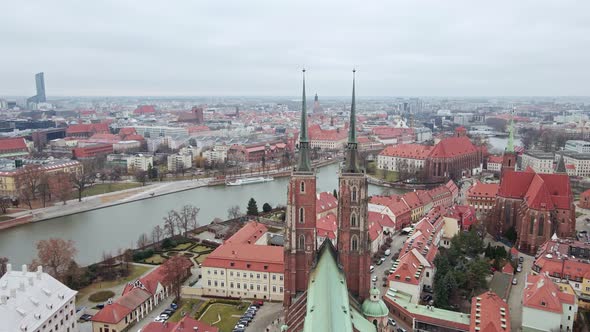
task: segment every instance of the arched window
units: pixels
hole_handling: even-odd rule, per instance
[[[304,216],[305,212],[303,207],[302,206],[299,210],[299,223],[304,223]]]
[[[350,223],[351,227],[357,227],[357,222],[356,215],[357,214],[353,213],[352,212],[351,217]]]
[[[534,216],[531,216],[530,220],[529,231],[530,234],[533,234],[534,224],[534,218],[535,220]]]
[[[300,186],[300,192],[303,193],[305,192],[305,182],[303,181],[301,181]]]
[[[354,235],[351,239],[351,251],[357,251],[358,249],[358,239],[356,235]]]
[[[544,234],[544,215],[543,214],[539,217],[539,221],[538,234],[536,235],[541,236]]]
[[[508,159],[508,167],[512,166],[511,165],[511,159]]]
[[[305,237],[302,233],[298,238],[298,249],[303,250],[305,249]]]
[[[352,202],[356,202],[357,200],[357,190],[354,186],[352,189],[351,196],[351,198]]]

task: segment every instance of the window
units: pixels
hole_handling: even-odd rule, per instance
[[[351,215],[351,227],[357,227],[357,224],[356,215],[357,214],[353,213]]]
[[[276,286],[273,286],[272,288],[272,292],[275,292],[276,294]]]
[[[538,234],[536,235],[541,236],[544,234],[544,216],[542,213],[539,219]]]
[[[280,275],[279,280],[282,281],[283,281],[283,275]]]
[[[303,181],[301,181],[300,186],[300,192],[303,193],[305,192],[305,182]]]
[[[358,239],[356,235],[352,235],[354,236],[351,239],[351,251],[357,251],[358,249]]]
[[[240,289],[240,284],[238,281],[237,286],[237,287],[235,288]]]
[[[276,275],[273,274],[272,276],[272,280],[276,280]]]
[[[534,216],[531,216],[530,220],[529,229],[529,234],[533,234],[534,222]]]
[[[356,202],[357,200],[357,190],[354,186],[352,189],[351,198],[352,202]]]
[[[211,280],[208,280],[208,286],[211,286]]]
[[[232,282],[230,282],[230,288],[234,288],[234,283]]]
[[[283,293],[283,287],[280,287],[280,293]]]
[[[304,212],[305,212],[303,207],[302,206],[299,210],[299,223],[304,223]]]
[[[305,237],[303,234],[299,236],[298,241],[298,249],[303,250],[305,249]]]

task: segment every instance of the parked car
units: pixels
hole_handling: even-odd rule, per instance
[[[85,321],[89,321],[92,317],[92,315],[87,314],[83,314],[80,318],[80,320]]]
[[[239,320],[238,323],[239,324],[241,325],[248,326],[250,321],[252,320],[244,319],[243,318]]]
[[[249,309],[253,310],[258,311],[259,308],[255,306],[251,306],[247,309]]]
[[[378,265],[380,265],[385,261],[381,259],[377,260],[376,263]]]
[[[407,332],[407,330],[403,328],[399,328],[398,327],[397,332]]]
[[[371,280],[373,281],[371,282],[377,282],[378,279],[377,276],[373,276]]]
[[[388,318],[388,325],[392,326],[396,326],[396,322],[391,318]]]
[[[255,300],[257,301],[253,301],[252,304],[253,305],[259,307],[264,305],[264,302],[261,300]]]
[[[177,310],[178,309],[178,305],[177,304],[173,302],[172,304],[171,302],[170,308],[174,310]]]
[[[522,264],[524,260],[524,257],[520,256],[519,259],[519,263],[521,263]]]
[[[167,309],[165,310],[160,314],[165,314],[169,316],[171,316],[174,312],[175,311],[171,309]]]
[[[161,316],[157,316],[154,320],[156,322],[163,322],[167,320]]]
[[[104,308],[104,304],[97,304],[96,307],[98,309],[103,309]]]
[[[428,302],[432,300],[433,299],[432,295],[428,294],[426,295],[421,299],[425,302]]]
[[[522,264],[519,264],[517,267],[517,272],[521,272],[522,270]]]
[[[243,328],[235,328],[231,331],[234,332],[245,332],[245,329]]]
[[[242,324],[236,324],[234,328],[235,329],[245,329],[246,326]]]
[[[512,281],[512,285],[517,285],[517,278],[513,278]]]
[[[385,253],[384,251],[385,256],[389,256],[391,253],[391,249],[387,249],[386,251],[385,249]]]
[[[374,272],[375,268],[372,264],[370,267],[370,273]]]

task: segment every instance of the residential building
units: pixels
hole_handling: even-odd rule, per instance
[[[124,141],[118,141],[115,143],[113,143],[113,151],[116,153],[130,153],[138,151],[141,147],[141,142],[136,140],[126,140]]]
[[[0,196],[18,197],[18,192],[22,175],[25,171],[25,167],[21,167],[10,170],[0,171]],[[44,173],[44,174],[53,175],[60,172],[69,173],[80,173],[83,167],[80,162],[72,160],[53,160],[38,164],[33,167],[38,167],[40,171]],[[49,177],[50,181],[55,178]]]
[[[322,129],[318,126],[311,126],[309,130],[310,148],[317,148],[327,150],[341,150],[346,144],[347,134],[345,130],[336,129],[330,130],[326,130]]]
[[[503,162],[503,156],[491,155],[490,155],[487,160],[487,170],[491,172],[498,173],[500,173]]]
[[[271,300],[282,300],[284,292],[284,268],[283,248],[279,246],[273,246],[261,244],[256,244],[260,238],[264,238],[268,230],[265,225],[255,222],[249,222],[241,229],[212,252],[202,263],[201,272],[202,278],[200,282],[203,290],[203,295],[237,298],[253,298]]]
[[[153,165],[153,156],[151,155],[137,154],[136,155],[130,156],[127,160],[127,170],[130,172],[139,170],[143,171],[147,171],[151,165],[152,167]]]
[[[141,329],[141,332],[219,332],[219,328],[210,325],[200,321],[194,319],[188,316],[184,316],[177,322],[151,322]]]
[[[7,271],[0,279],[0,331],[8,331],[71,332],[78,331],[75,298],[77,292],[69,288],[43,271],[40,265],[35,272],[28,272],[27,265],[23,265],[21,271],[12,270],[11,264],[6,264]]]
[[[133,126],[137,133],[145,138],[153,138],[173,136],[182,136],[180,137],[188,136],[188,129],[185,127],[156,126],[155,126]]]
[[[554,234],[562,238],[573,236],[575,232],[575,211],[574,200],[570,185],[569,177],[565,174],[548,174],[536,173],[529,167],[527,171],[523,172],[509,170],[503,171],[494,209],[492,211],[492,217],[487,225],[488,231],[493,235],[502,234],[513,226],[517,234],[516,246],[518,250],[533,253]]]
[[[590,309],[590,244],[582,241],[565,240],[554,237],[540,247],[532,267],[533,273],[546,275],[555,282],[561,291],[567,292],[571,291],[575,293],[580,308]]]
[[[484,215],[490,212],[494,209],[496,201],[496,197],[499,187],[499,183],[483,183],[478,180],[476,180],[472,186],[467,190],[467,203],[477,211],[480,215]]]
[[[586,209],[590,209],[590,189],[585,191],[580,194],[579,205],[579,207]]]
[[[545,152],[536,150],[530,150],[524,152],[521,157],[521,169],[523,170],[527,168],[527,167],[531,167],[535,172],[540,173],[553,173],[554,169],[554,154],[549,152]]]
[[[171,285],[166,283],[166,262],[161,265],[146,275],[127,284],[123,290],[122,294],[119,298],[108,300],[104,307],[92,317],[92,332],[106,332],[125,331],[145,317],[172,293]],[[190,274],[190,268],[193,266],[189,259],[183,258],[182,268],[187,278]]]
[[[509,306],[505,301],[492,291],[487,291],[471,299],[470,332],[487,332],[485,331],[494,332],[512,331],[511,327],[510,312]]]
[[[192,166],[192,156],[189,154],[182,154],[178,153],[180,154],[175,154],[167,156],[167,161],[168,171],[173,172],[181,171],[183,170],[190,169]]]
[[[562,292],[552,281],[548,276],[542,274],[538,275],[527,275],[526,281],[526,285],[523,291],[522,308],[522,327],[524,330],[529,329],[537,331],[573,331],[573,324],[577,314],[578,308],[575,295]]]
[[[66,137],[75,137],[88,138],[96,134],[110,134],[109,123],[91,123],[89,124],[76,124],[68,126],[66,130]]]
[[[218,164],[222,164],[226,162],[227,158],[227,150],[221,149],[216,149],[215,146],[212,150],[208,150],[203,152],[202,155],[210,165],[212,163]]]
[[[27,145],[24,137],[16,137],[14,138],[0,138],[0,158],[13,157],[20,157],[29,155],[29,149]]]
[[[567,173],[569,176],[590,177],[590,153],[581,153],[574,151],[563,150],[556,153],[554,162],[555,161],[557,165],[562,157],[563,158]]]
[[[567,140],[565,143],[565,150],[568,151],[573,151],[579,153],[590,153],[590,142],[581,140]]]

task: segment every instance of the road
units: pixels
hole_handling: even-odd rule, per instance
[[[389,286],[383,287],[383,278],[387,276],[386,272],[388,272],[392,265],[395,260],[392,260],[392,258],[402,247],[408,235],[401,235],[398,233],[393,236],[393,240],[390,247],[391,251],[391,255],[387,257],[384,263],[380,265],[376,265],[373,263],[375,270],[371,275],[372,277],[377,276],[377,284],[380,290],[382,295],[384,295],[388,287]]]

